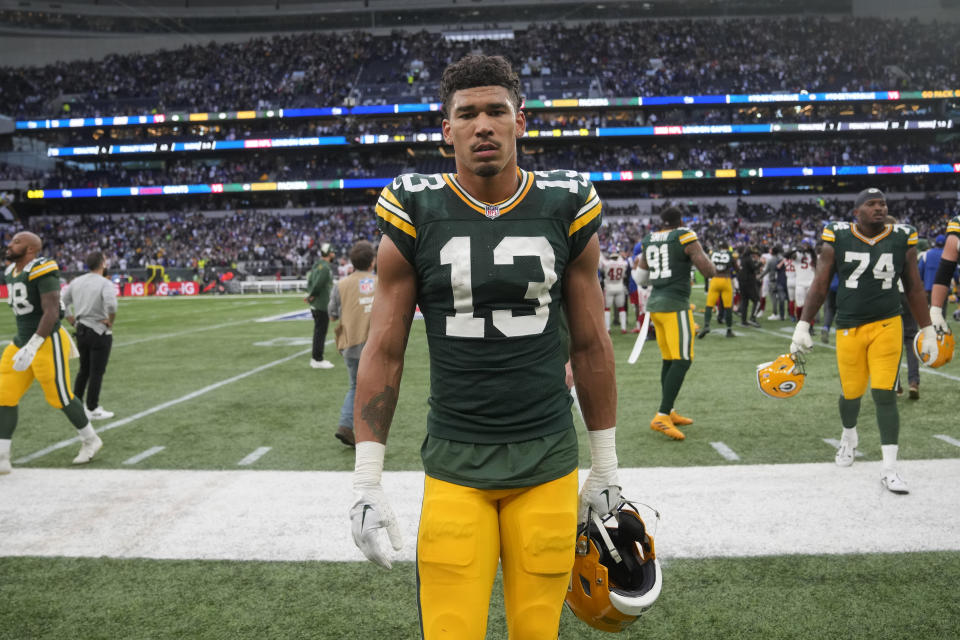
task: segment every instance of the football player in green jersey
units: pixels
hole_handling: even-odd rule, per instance
[[[382,528],[395,549],[401,549],[401,533],[381,485],[384,450],[397,401],[407,339],[417,304],[423,314],[430,355],[431,382],[426,437],[420,450],[426,475],[416,550],[419,613],[423,638],[485,639],[490,595],[499,562],[502,566],[506,617],[510,639],[555,639],[573,564],[578,517],[577,442],[564,370],[569,356],[594,460],[578,506],[607,514],[620,504],[615,446],[616,390],[612,345],[604,326],[602,294],[597,276],[601,203],[591,183],[574,171],[528,172],[517,167],[517,139],[526,131],[518,77],[502,57],[469,56],[445,69],[441,83],[444,140],[454,148],[457,174],[401,175],[383,189],[375,210],[382,235],[378,253],[379,281],[367,342],[359,366],[355,408],[356,455],[351,533],[364,556],[388,568],[391,560],[381,548]],[[562,313],[569,329],[569,349],[561,331]]]
[[[884,193],[872,187],[859,193],[854,204],[855,223],[831,222],[822,231],[823,244],[813,282],[804,303],[802,316],[793,333],[791,353],[810,351],[814,347],[809,327],[824,301],[834,273],[838,273],[836,354],[842,392],[838,403],[843,431],[834,462],[840,466],[850,466],[854,461],[858,439],[856,428],[862,396],[870,384],[881,437],[882,461],[882,485],[893,493],[908,494],[907,485],[896,470],[898,450],[899,420],[895,389],[903,347],[900,293],[897,280],[902,282],[909,307],[924,335],[923,352],[936,358],[936,334],[931,322],[917,265],[917,232],[911,225],[886,223],[888,211]]]
[[[4,270],[10,303],[16,317],[17,335],[0,356],[0,474],[11,473],[10,457],[11,439],[17,424],[19,401],[35,379],[40,382],[47,402],[65,413],[78,432],[82,447],[72,463],[81,464],[89,462],[102,446],[102,441],[92,428],[81,403],[71,392],[68,360],[74,347],[68,333],[60,325],[60,291],[59,270],[56,261],[38,256],[43,243],[36,234],[25,231],[15,234],[6,250],[6,258],[11,264]]]
[[[634,276],[640,286],[652,285],[652,290],[646,306],[655,327],[657,340],[662,356],[661,384],[662,396],[658,411],[651,422],[651,429],[663,433],[674,440],[684,440],[686,435],[676,427],[693,424],[693,420],[678,413],[673,406],[694,356],[693,341],[694,322],[690,304],[691,282],[691,267],[695,265],[706,278],[716,277],[716,268],[704,252],[695,233],[690,229],[682,226],[682,214],[678,208],[669,207],[660,212],[662,229],[650,233],[643,239],[643,252],[638,258],[638,266]]]
[[[942,332],[949,332],[949,328],[944,317],[943,312],[949,291],[950,283],[960,257],[960,214],[948,222],[946,232],[947,236],[931,292],[931,303],[930,310],[931,320],[936,330]]]
[[[709,283],[704,315],[704,327],[697,333],[697,338],[702,338],[710,333],[710,323],[714,306],[719,302],[721,308],[717,318],[720,323],[725,317],[727,329],[726,337],[735,337],[732,328],[733,276],[737,269],[737,260],[733,251],[728,247],[721,247],[710,253],[710,260],[716,269],[716,276],[709,279]]]

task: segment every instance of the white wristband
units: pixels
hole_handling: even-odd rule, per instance
[[[797,322],[795,331],[804,331],[809,332],[810,328],[810,323],[806,321],[801,320]]]
[[[933,326],[944,324],[944,318],[942,308],[938,306],[930,306],[929,313]]]
[[[591,454],[591,473],[607,481],[614,481],[618,465],[615,440],[616,426],[607,429],[587,431]]]
[[[374,441],[362,441],[355,444],[355,468],[353,478],[353,489],[358,490],[362,488],[380,486],[385,454],[385,445]]]

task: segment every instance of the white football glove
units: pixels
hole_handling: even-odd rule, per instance
[[[45,339],[34,333],[27,343],[14,354],[13,359],[13,369],[17,371],[24,371],[29,368],[38,350],[43,343]]]
[[[399,551],[402,547],[402,538],[398,522],[388,503],[381,484],[381,478],[385,448],[383,444],[370,441],[356,442],[356,456],[353,486],[356,499],[350,509],[351,529],[354,542],[367,559],[387,569],[391,569],[392,563],[390,558],[380,546],[380,531],[384,529],[394,550]]]
[[[793,334],[790,349],[790,353],[803,353],[810,352],[813,348],[813,341],[810,332],[810,322],[800,320],[797,324]]]
[[[921,329],[922,338],[920,351],[919,355],[922,362],[929,363],[936,360],[939,352],[937,338],[937,333],[933,325],[929,325]]]
[[[929,313],[934,330],[938,332],[945,333],[950,331],[943,314],[942,308],[937,306],[931,306],[929,312]]]
[[[592,510],[602,516],[615,510],[621,502],[620,487],[617,473],[618,463],[615,445],[615,427],[607,429],[587,432],[591,451],[591,469],[579,494],[578,515],[578,522],[582,523],[587,520],[588,511]]]

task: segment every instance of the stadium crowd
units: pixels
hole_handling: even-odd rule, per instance
[[[315,33],[258,38],[242,43],[196,45],[148,54],[110,55],[102,60],[71,61],[30,68],[0,67],[0,111],[17,117],[162,112],[171,110],[206,111],[343,104],[349,95],[363,104],[398,101],[390,87],[400,85],[425,100],[436,100],[439,74],[448,63],[479,47],[487,54],[505,54],[521,72],[526,96],[536,98],[548,91],[553,79],[567,97],[705,94],[795,91],[847,91],[893,89],[937,89],[957,86],[957,68],[953,62],[960,57],[960,25],[866,18],[830,19],[810,16],[778,19],[685,20],[677,19],[581,24],[533,24],[510,40],[459,43],[430,32],[395,32],[382,37],[363,32]],[[79,96],[65,107],[58,97],[66,94]]]
[[[315,263],[318,245],[329,241],[341,256],[358,240],[378,241],[374,213],[371,206],[306,210],[302,215],[251,210],[216,216],[194,212],[166,215],[97,216],[65,216],[30,219],[27,226],[45,239],[44,254],[56,259],[66,271],[83,271],[83,259],[91,250],[102,250],[115,270],[121,272],[155,263],[170,268],[198,268],[200,261],[209,266],[239,266],[242,270],[298,276],[303,274]],[[705,247],[797,247],[805,237],[815,239],[828,220],[849,220],[851,203],[846,200],[812,198],[808,201],[788,202],[778,205],[741,200],[732,207],[719,202],[682,204],[686,224],[695,230]],[[598,235],[604,251],[630,249],[651,227],[664,204],[648,206],[618,204],[605,207],[605,222]],[[950,217],[960,214],[960,200],[932,198],[890,200],[890,212],[901,221],[917,227],[921,238],[931,240],[942,231]],[[21,225],[0,224],[0,241],[6,243]]]

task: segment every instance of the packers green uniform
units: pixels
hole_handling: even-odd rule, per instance
[[[4,276],[9,291],[8,299],[16,318],[17,332],[12,344],[8,344],[0,358],[0,407],[15,407],[34,380],[39,381],[49,404],[57,408],[66,409],[73,404],[72,409],[68,416],[78,429],[83,428],[87,422],[81,405],[75,401],[70,385],[70,374],[68,360],[73,347],[68,334],[57,319],[50,334],[39,348],[29,368],[24,371],[13,370],[13,358],[17,351],[26,344],[35,333],[43,315],[41,295],[60,289],[59,270],[56,262],[46,258],[38,257],[27,264],[22,271],[17,272],[14,265],[7,266]],[[13,426],[0,424],[0,430],[12,432]]]
[[[688,310],[691,290],[691,275],[692,261],[684,252],[685,245],[697,240],[696,234],[688,228],[679,228],[649,233],[643,240],[643,253],[648,266],[652,291],[646,305],[647,312],[668,312]]]
[[[948,235],[956,235],[960,240],[960,214],[949,221],[947,226],[946,233]]]
[[[430,355],[431,383],[426,441],[421,451],[426,473],[442,480],[485,489],[529,486],[557,479],[576,468],[576,440],[564,374],[568,354],[561,324],[561,284],[566,266],[580,254],[601,223],[601,203],[591,183],[574,171],[529,172],[518,169],[519,187],[511,198],[493,205],[474,199],[460,186],[454,174],[402,174],[383,190],[376,206],[379,229],[390,238],[417,273],[419,307],[424,317]]]
[[[41,300],[41,294],[59,290],[60,285],[58,264],[49,258],[38,257],[26,265],[22,271],[17,272],[13,263],[5,269],[5,281],[8,287],[8,301],[15,314],[17,330],[14,342],[18,348],[23,346],[35,332],[43,315]],[[59,319],[50,333],[56,332],[60,325]]]
[[[728,278],[732,277],[733,273],[734,257],[733,252],[728,249],[721,249],[711,252],[710,259],[716,269],[717,277],[724,277]]]
[[[909,248],[917,244],[917,232],[912,226],[903,224],[887,225],[882,233],[872,238],[864,237],[853,224],[845,222],[834,222],[827,225],[822,232],[822,239],[833,246],[835,267],[839,280],[836,321],[838,329],[851,328],[901,315],[902,310],[898,281],[904,267],[906,254]]]

